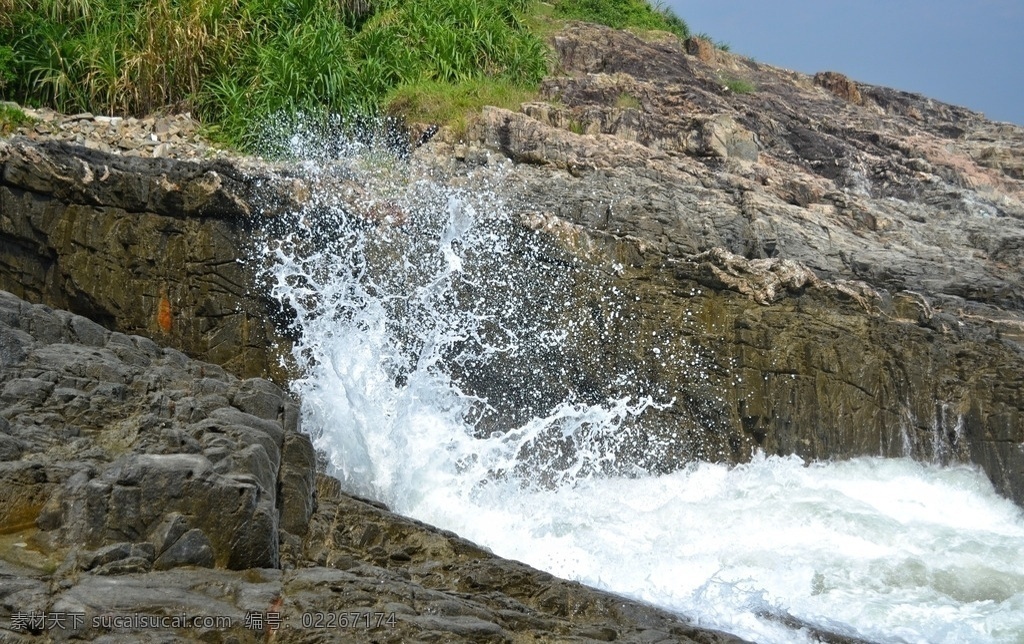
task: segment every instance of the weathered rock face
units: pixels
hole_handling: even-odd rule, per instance
[[[813,84],[809,77],[757,64],[722,52],[717,67],[707,66],[672,43],[646,43],[629,34],[578,24],[553,38],[565,75],[545,80],[542,93],[553,102],[526,104],[521,113],[487,109],[478,132],[479,140],[526,164],[515,177],[523,191],[523,208],[547,212],[598,231],[638,238],[670,256],[692,255],[718,247],[751,258],[779,256],[800,261],[825,279],[859,279],[892,292],[909,288],[1017,309],[1023,305],[1021,259],[1024,242],[1024,192],[1019,157],[1024,144],[1024,128],[988,122],[974,112],[891,90],[861,85],[864,106],[854,105]],[[722,76],[741,77],[759,89],[739,95],[722,84]],[[630,96],[640,107],[621,107],[620,96]]]
[[[0,287],[27,299],[70,310],[121,332],[145,335],[243,375],[280,376],[273,346],[279,339],[270,320],[273,308],[253,294],[253,272],[240,261],[247,258],[254,220],[288,203],[288,181],[252,175],[228,162],[185,163],[125,158],[60,143],[0,143]]]
[[[169,569],[183,564],[235,568],[277,567],[279,528],[303,535],[313,510],[313,451],[308,437],[298,432],[298,404],[267,380],[239,380],[214,364],[193,362],[177,350],[163,349],[148,339],[108,331],[88,319],[24,302],[0,291],[0,442],[6,450],[1,469],[0,520],[4,533],[24,531],[42,555],[90,571]]]
[[[689,439],[677,458],[746,459],[753,448],[816,459],[872,454],[905,455],[941,462],[966,459],[982,465],[1000,491],[1024,504],[1024,187],[1019,160],[1024,156],[1024,128],[988,122],[979,114],[910,94],[854,83],[834,73],[808,77],[717,52],[711,66],[672,42],[647,43],[627,33],[575,24],[553,38],[563,75],[545,80],[542,93],[550,102],[524,104],[520,112],[486,108],[468,145],[456,145],[456,156],[473,166],[480,146],[517,161],[507,178],[510,198],[528,226],[548,231],[569,252],[604,266],[607,279],[579,286],[579,294],[616,287],[618,311],[601,312],[616,339],[597,357],[582,357],[597,383],[608,365],[632,363],[651,386],[678,393],[678,402],[654,423]],[[684,357],[690,368],[662,366],[658,351]],[[725,81],[739,78],[757,89],[736,94]],[[494,381],[475,385],[484,392],[505,386]],[[436,155],[456,173],[445,148]],[[600,312],[602,298],[593,296],[590,305]]]

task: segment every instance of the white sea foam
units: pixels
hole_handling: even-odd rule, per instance
[[[562,292],[554,273],[508,274],[509,266],[525,252],[502,226],[499,205],[489,197],[442,189],[427,182],[410,181],[388,195],[408,216],[404,226],[369,225],[351,208],[321,203],[316,213],[303,213],[305,230],[268,244],[275,295],[294,310],[302,338],[294,354],[308,375],[294,385],[304,402],[304,422],[349,490],[381,500],[399,512],[461,534],[506,557],[675,611],[702,625],[723,629],[760,642],[813,641],[813,628],[881,642],[1024,642],[1024,519],[1019,509],[996,495],[982,473],[965,466],[940,468],[903,459],[862,458],[843,462],[806,464],[797,458],[761,457],[737,467],[697,462],[671,474],[645,474],[618,449],[639,429],[630,421],[672,399],[622,395],[595,404],[572,396],[508,425],[481,423],[498,403],[465,393],[455,372],[493,361],[524,373],[523,391],[544,389],[518,361],[527,347],[571,345],[585,319],[560,314],[536,320],[530,313],[553,304],[535,299],[537,292]],[[633,374],[611,374],[609,380],[628,385]],[[580,302],[555,303],[570,310]]]

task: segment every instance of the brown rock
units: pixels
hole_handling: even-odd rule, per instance
[[[859,105],[863,104],[863,99],[857,86],[854,82],[844,75],[836,72],[827,71],[816,73],[813,79],[814,84],[824,88],[840,98],[849,102]]]
[[[686,39],[685,44],[686,52],[692,56],[694,56],[703,62],[710,64],[714,64],[716,51],[714,44],[706,39],[698,37],[691,37]]]

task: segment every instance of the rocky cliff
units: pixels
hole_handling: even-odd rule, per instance
[[[472,166],[493,149],[516,162],[507,182],[525,225],[550,233],[565,248],[606,267],[608,284],[623,292],[628,314],[615,314],[595,296],[592,305],[618,339],[591,365],[594,373],[623,359],[642,362],[650,379],[693,399],[669,412],[671,425],[692,438],[681,456],[743,460],[754,449],[815,459],[871,454],[906,455],[938,462],[971,461],[981,465],[1001,492],[1024,504],[1024,127],[987,121],[980,114],[896,90],[859,84],[833,72],[807,76],[760,64],[692,42],[646,41],[629,34],[578,23],[553,37],[561,72],[543,82],[543,102],[524,104],[519,112],[486,109],[470,145],[451,145],[453,164]],[[655,350],[700,358],[701,375],[659,362]],[[668,347],[635,340],[667,335]]]
[[[575,360],[575,382],[597,398],[613,393],[609,365],[632,369],[648,387],[672,391],[678,403],[656,413],[651,428],[682,440],[654,466],[668,468],[693,458],[742,462],[756,450],[813,458],[886,455],[978,463],[1001,492],[1024,504],[1024,129],[916,95],[859,84],[833,72],[807,77],[715,50],[700,41],[644,40],[626,33],[577,23],[552,37],[560,69],[543,83],[541,99],[513,112],[488,107],[463,139],[444,135],[416,152],[416,160],[455,182],[489,172],[498,177],[519,231],[539,231],[554,267],[567,255],[595,268],[571,286],[601,333]],[[287,315],[264,297],[245,258],[255,233],[276,226],[276,213],[308,204],[324,182],[360,193],[349,176],[306,178],[299,170],[228,158],[187,161],[181,123],[116,124],[99,116],[50,117],[0,145],[0,288],[12,292],[0,300],[0,440],[5,571],[0,586],[4,609],[130,613],[184,607],[237,618],[277,607],[292,620],[304,612],[337,610],[398,615],[398,627],[352,631],[365,640],[508,641],[521,631],[549,641],[597,639],[726,641],[667,616],[492,557],[475,546],[340,493],[332,479],[316,475],[309,443],[296,429],[295,404],[277,385],[286,381]],[[507,373],[465,374],[467,390],[515,403],[514,382]],[[128,126],[146,129],[132,145],[120,146]]]

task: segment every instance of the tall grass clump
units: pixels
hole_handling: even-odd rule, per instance
[[[238,0],[0,0],[12,6],[6,25],[0,25],[0,47],[10,47],[12,80],[2,91],[6,97],[36,105],[46,105],[65,112],[90,110],[114,114],[139,115],[163,108],[190,109],[212,70],[230,63],[230,55],[244,37],[244,25],[238,18]]]
[[[700,32],[694,36],[713,44],[716,49],[726,52],[732,51],[729,43],[721,40],[716,41],[710,35],[705,32]]]
[[[757,91],[756,85],[745,79],[728,75],[720,76],[724,88],[736,94],[749,94]]]
[[[0,97],[68,112],[88,111],[137,116],[163,109],[191,110],[238,147],[253,148],[263,123],[300,114],[375,113],[399,89],[439,84],[456,86],[491,81],[503,86],[534,87],[547,70],[547,47],[522,23],[528,0],[0,0]]]
[[[346,111],[366,113],[382,110],[386,98],[398,89],[432,83],[455,85],[481,79],[533,87],[547,71],[546,50],[542,42],[523,27],[515,10],[526,2],[503,2],[499,0],[382,0],[352,28],[333,18],[329,12],[334,3],[324,3],[324,10],[314,10],[300,25],[287,30],[273,25],[234,66],[223,70],[210,85],[203,104],[212,118],[220,122],[231,140],[253,137],[252,122],[264,122],[278,114],[300,111],[308,115]]]
[[[658,30],[671,32],[682,38],[688,38],[690,33],[686,22],[675,14],[671,9],[660,4],[653,5],[645,0],[561,0],[555,4],[554,15],[558,17],[597,23],[618,29]]]

